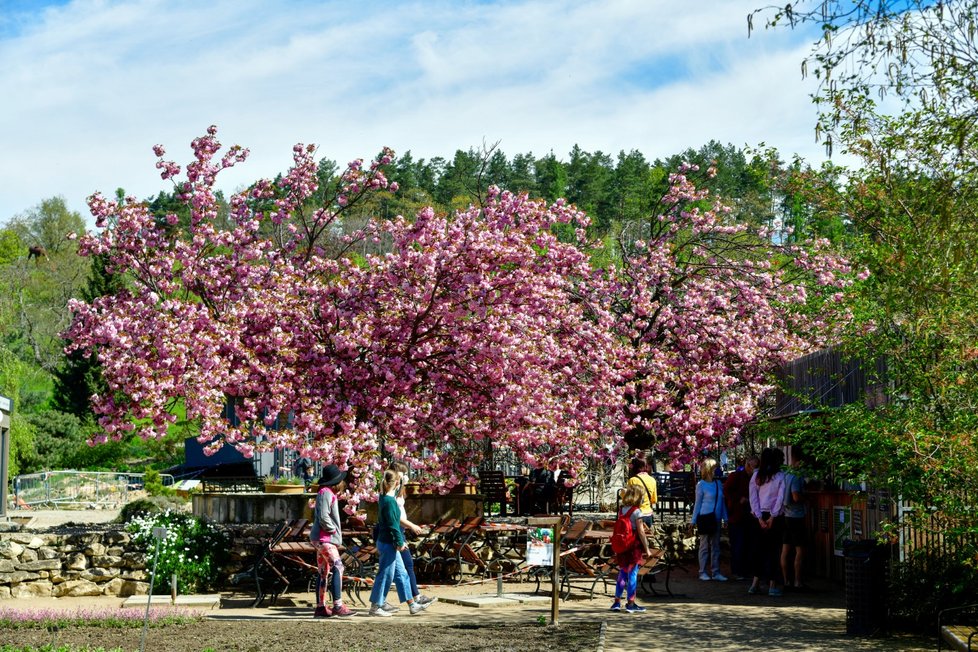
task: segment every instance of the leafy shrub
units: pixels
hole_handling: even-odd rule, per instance
[[[134,517],[125,530],[133,534],[133,542],[144,547],[150,565],[158,541],[153,534],[154,528],[165,527],[166,535],[159,543],[159,551],[153,588],[153,592],[168,592],[170,576],[175,573],[177,577],[177,590],[181,593],[192,593],[211,588],[216,582],[219,570],[226,560],[230,542],[228,536],[213,525],[186,513],[169,510]]]
[[[123,506],[116,520],[121,523],[128,523],[132,521],[137,517],[143,517],[147,515],[177,509],[184,501],[166,496],[151,496],[132,501]]]
[[[937,623],[937,614],[945,608],[978,602],[978,570],[975,556],[963,551],[957,555],[937,556],[918,554],[910,556],[906,561],[895,564],[890,578],[889,593],[889,605],[892,619],[918,631],[933,631]]]
[[[163,485],[161,475],[159,471],[151,468],[145,470],[144,483],[144,487],[147,493],[151,496],[170,496],[175,494],[174,490]]]

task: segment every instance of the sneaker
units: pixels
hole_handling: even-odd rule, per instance
[[[399,611],[399,607],[394,605],[390,602],[386,602],[382,605],[381,609],[385,611],[390,613],[394,613]]]
[[[749,595],[755,595],[759,593],[759,587],[753,585],[749,587],[748,592]]]
[[[368,614],[370,616],[387,617],[391,617],[392,613],[383,610],[382,605],[373,604],[370,608]]]
[[[729,581],[727,577],[718,572],[713,574],[713,580],[723,582]]]
[[[427,609],[430,603],[421,604],[416,601],[409,604],[409,611],[411,615],[415,615],[420,613]]]
[[[771,588],[768,592],[768,596],[773,597],[782,597],[783,593],[782,589],[776,588]]]
[[[617,601],[613,603],[613,604],[610,608],[611,611],[616,612],[620,612],[622,608],[621,603]]]
[[[634,603],[628,603],[625,608],[626,612],[631,613],[646,613],[647,609]]]
[[[707,573],[703,572],[702,571],[699,575],[699,580],[704,581],[711,581],[712,579]]]
[[[314,614],[314,618],[325,618],[330,617],[334,614],[330,608],[323,606],[319,606],[315,608]]]
[[[416,597],[414,601],[421,604],[428,605],[433,604],[438,601],[437,597],[434,598],[426,596],[422,594]]]
[[[332,610],[333,616],[340,617],[349,617],[354,616],[358,613],[356,611],[351,609],[344,604],[338,606],[334,606]]]

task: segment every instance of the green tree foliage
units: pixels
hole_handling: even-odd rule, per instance
[[[63,357],[62,364],[54,371],[54,390],[52,400],[53,408],[75,416],[89,423],[94,419],[90,406],[90,397],[95,394],[101,394],[107,390],[100,370],[100,366],[95,356],[87,357],[75,352]],[[108,271],[106,266],[107,260],[104,255],[93,256],[88,282],[79,295],[89,304],[100,296],[113,295],[125,286],[120,277]]]
[[[88,272],[88,260],[75,254],[77,246],[73,236],[84,232],[85,224],[80,214],[67,210],[63,197],[56,197],[43,201],[37,206],[10,221],[6,228],[15,233],[24,247],[39,246],[46,253],[33,259],[18,258],[0,267],[0,323],[8,324],[2,338],[6,346],[20,357],[50,372],[57,368],[62,354],[59,333],[69,324],[68,301],[77,294]]]
[[[757,16],[766,21],[766,26],[787,25],[792,27],[816,25],[822,36],[814,44],[810,55],[802,64],[802,74],[815,74],[820,82],[818,98],[822,114],[819,126],[830,152],[836,128],[845,123],[862,119],[866,99],[896,96],[906,109],[917,105],[968,120],[960,125],[971,130],[978,115],[978,78],[974,73],[978,55],[978,0],[802,0],[779,7],[760,9],[749,15],[748,24],[752,29]]]
[[[883,0],[832,1],[792,3],[768,16],[770,23],[818,23],[824,33],[807,62],[822,81],[820,126],[828,142],[859,158],[861,165],[849,171],[828,166],[819,171],[799,171],[792,195],[816,225],[820,216],[835,214],[841,219],[851,253],[873,272],[863,286],[857,316],[865,328],[847,344],[849,351],[865,360],[884,359],[887,372],[874,380],[886,389],[887,399],[882,405],[859,404],[791,424],[791,436],[805,443],[822,463],[849,477],[869,480],[915,505],[900,518],[943,542],[940,549],[921,547],[911,550],[898,568],[893,611],[909,622],[929,622],[941,607],[977,601],[978,523],[975,519],[975,470],[978,464],[978,314],[975,310],[978,281],[978,234],[973,223],[978,204],[978,84],[973,72],[978,51],[975,41],[978,1],[962,0],[936,2]],[[882,115],[873,98],[892,94],[905,101],[900,116]]]

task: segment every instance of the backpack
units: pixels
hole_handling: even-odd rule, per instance
[[[618,517],[610,541],[612,549],[615,554],[621,554],[626,552],[633,548],[636,543],[636,538],[632,518],[632,514],[639,508],[634,506],[627,513]]]

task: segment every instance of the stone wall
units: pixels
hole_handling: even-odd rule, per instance
[[[148,593],[149,574],[144,553],[132,548],[129,534],[119,530],[109,530],[104,532],[60,535],[19,532],[0,534],[0,599],[36,596],[48,597],[113,595],[128,596]]]

